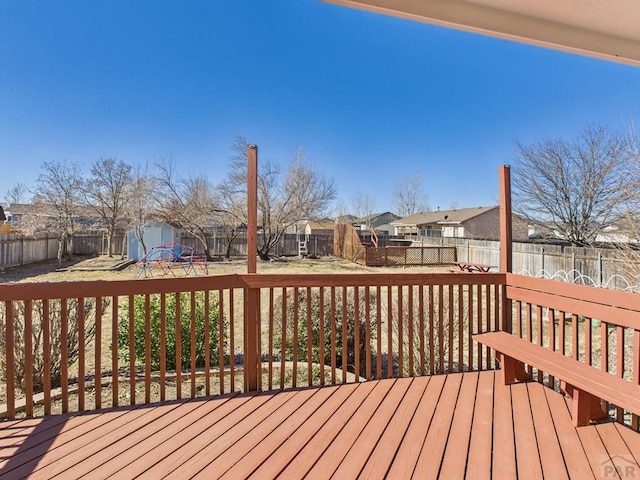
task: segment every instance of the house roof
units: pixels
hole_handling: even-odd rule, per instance
[[[486,212],[499,208],[498,206],[486,206],[484,207],[477,207],[449,210],[444,210],[433,212],[426,212],[418,213],[390,223],[395,226],[414,226],[426,224],[459,224]]]
[[[335,222],[308,222],[308,227],[313,230],[329,230],[333,231],[335,227]]]
[[[385,215],[389,215],[394,217],[397,219],[401,218],[399,216],[391,212],[385,212],[376,213],[363,217],[354,219],[353,221],[354,223],[363,222],[367,222],[374,221],[379,218]]]
[[[417,0],[400,2],[396,0],[323,0],[328,2],[424,22],[437,25],[545,47],[640,66],[640,29],[637,24],[640,17],[640,2],[636,0],[531,0]]]

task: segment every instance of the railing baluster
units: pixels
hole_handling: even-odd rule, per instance
[[[225,373],[224,350],[224,323],[223,319],[225,314],[224,309],[225,304],[224,297],[224,290],[218,289],[217,293],[218,299],[218,325],[217,329],[218,339],[217,345],[218,353],[217,364],[218,362],[218,370],[219,392],[221,394],[225,393],[225,384],[224,377]],[[247,364],[247,359],[245,359],[245,367]]]
[[[549,350],[556,351],[556,347],[555,345],[556,341],[555,318],[555,312],[553,308],[549,308],[547,318],[548,316],[548,326],[549,346]],[[550,374],[548,379],[550,388],[555,388],[555,378]]]
[[[60,305],[61,331],[60,336],[62,344],[61,347],[61,380],[62,402],[62,412],[65,413],[69,411],[69,399],[68,376],[68,337],[69,339],[68,330],[68,317],[67,298],[60,299]]]
[[[601,356],[600,354],[601,370],[607,373],[609,370],[608,366],[609,362],[608,335],[608,323],[604,321],[601,321],[600,326]]]
[[[162,402],[166,400],[166,348],[166,338],[167,334],[166,329],[167,328],[166,321],[166,296],[163,292],[160,296],[160,398]]]
[[[420,284],[422,285],[418,285],[418,293],[419,311],[418,309],[419,319],[420,355],[420,375],[426,375],[426,354],[425,347],[426,349],[425,332],[425,320],[424,297],[424,285]]]
[[[464,372],[464,289],[463,285],[457,285],[458,299],[458,341],[458,365],[457,372]]]
[[[95,297],[95,329],[94,352],[94,380],[95,402],[95,409],[102,409],[102,328],[102,316],[103,314],[102,297]]]
[[[77,312],[78,334],[78,378],[77,382],[78,390],[78,410],[81,411],[85,410],[85,368],[86,364],[85,345],[85,298],[77,298]]]
[[[592,338],[592,318],[585,318],[584,322],[585,334],[585,364],[592,366],[592,343],[593,345]]]
[[[354,309],[354,357],[355,381],[358,382],[360,377],[360,311],[359,290],[358,286],[353,287],[354,291],[354,303],[353,301]]]
[[[307,349],[308,375],[308,385],[313,386],[313,338],[312,307],[312,291],[311,287],[306,287],[306,314],[307,336]]]
[[[331,336],[331,383],[336,385],[336,370],[337,366],[336,343],[336,294],[335,287],[332,286],[330,293],[330,314]]]
[[[342,367],[342,383],[347,383],[348,358],[348,309],[347,311],[348,303],[348,291],[346,286],[342,286]]]
[[[49,300],[44,298],[42,301],[42,315],[43,353],[43,384],[44,406],[44,412],[45,416],[51,415],[52,411],[51,394],[51,326]]]
[[[325,369],[325,310],[324,287],[320,287],[319,292],[319,351],[320,373],[320,385],[324,387],[325,381],[324,377]]]
[[[145,403],[151,403],[151,317],[150,313],[151,305],[151,299],[149,294],[145,294],[145,336],[144,340],[145,354]]]
[[[476,329],[476,333],[480,333],[482,330],[482,319],[483,315],[482,308],[482,285],[478,284],[477,286],[476,307],[476,312],[477,318],[476,322],[477,326]],[[477,342],[476,346],[477,352],[477,371],[483,371],[483,346]]]
[[[191,376],[190,380],[191,392],[191,398],[195,398],[196,394],[196,303],[195,292],[191,290],[190,295],[190,370]],[[222,325],[223,321],[218,323]]]
[[[428,323],[429,337],[428,341],[429,349],[429,374],[432,375],[435,373],[435,349],[434,330],[435,326],[434,317],[434,293],[433,285],[429,284],[428,287]]]
[[[543,344],[543,314],[542,308],[539,304],[536,308],[537,333],[537,344],[542,347]],[[543,372],[539,370],[537,372],[537,381],[542,383],[543,379]]]
[[[454,306],[454,294],[453,285],[447,285],[448,295],[448,316],[447,320],[448,324],[448,363],[446,371],[447,373],[451,373],[453,370],[454,357],[453,353],[454,347],[453,341],[454,333],[454,318],[453,314]]]
[[[408,360],[409,376],[415,376],[414,355],[414,286],[409,284],[408,289],[408,313],[407,317],[408,325],[408,343]]]
[[[474,323],[474,302],[473,285],[468,285],[468,309],[469,313],[468,328],[468,334],[467,338],[468,344],[468,371],[474,371],[474,343],[472,339]]]
[[[112,355],[111,359],[112,363],[112,370],[111,374],[112,380],[112,406],[116,408],[119,404],[119,367],[118,346],[118,342],[119,298],[118,296],[112,296],[111,299],[112,314],[111,323],[111,345]],[[163,381],[161,385],[165,385]]]
[[[6,315],[5,324],[5,332],[6,380],[7,410],[7,417],[11,420],[15,418],[15,368],[14,345],[14,310],[12,301],[5,301],[5,311]]]
[[[387,286],[387,338],[388,342],[387,349],[387,378],[393,378],[393,360],[394,356],[393,341],[393,301],[392,303],[393,287],[391,286]]]
[[[286,344],[287,338],[287,324],[286,320],[287,312],[287,291],[286,287],[282,287],[282,304],[281,333],[282,331],[281,340],[282,343],[281,348],[281,358],[280,381],[280,389],[284,389],[285,387]]]
[[[404,377],[404,351],[403,347],[404,343],[404,335],[403,326],[404,322],[403,313],[403,286],[398,284],[397,289],[397,318],[398,356],[398,377]]]
[[[565,320],[566,316],[566,312],[562,311],[558,311],[558,316],[559,341],[558,349],[560,353],[564,356],[566,353],[566,334],[565,330],[566,324]]]
[[[229,291],[229,351],[230,359],[229,363],[230,371],[230,391],[235,393],[235,327],[234,329],[235,321],[235,311],[234,290],[232,287]],[[261,388],[262,377],[261,370],[261,358],[259,359],[260,365],[258,373],[258,381]],[[261,319],[260,312],[258,312],[259,331],[261,331]],[[222,318],[220,318],[218,323],[224,327],[224,323]],[[257,341],[259,342],[261,335],[258,335]],[[260,347],[257,351],[261,352]],[[260,293],[257,297],[260,298]],[[260,308],[260,301],[258,306]]]
[[[377,352],[376,375],[376,379],[382,379],[382,327],[381,304],[381,286],[377,284],[376,289],[376,323],[377,345]]]
[[[640,385],[640,329],[633,330],[633,351],[632,366],[632,380],[635,385]],[[636,414],[632,414],[631,421],[631,425],[634,430],[637,431],[640,429],[640,416]]]
[[[25,409],[27,417],[33,417],[33,331],[32,327],[33,319],[33,305],[31,300],[25,300],[23,304],[24,308],[24,379],[26,408]]]
[[[625,329],[621,326],[616,326],[616,375],[620,378],[624,378],[625,354]],[[616,421],[622,423],[624,416],[624,412],[622,408],[618,407],[616,409]],[[633,361],[637,361],[634,358]]]
[[[268,389],[273,391],[273,347],[274,325],[274,292],[273,287],[269,287],[269,306],[268,329]]]
[[[366,286],[364,291],[365,293],[365,344],[366,366],[366,379],[368,380],[372,379],[371,351],[371,319],[370,296],[370,287]]]
[[[527,339],[529,342],[533,342],[533,331],[532,333],[533,325],[533,309],[531,303],[527,302],[526,307],[527,331]],[[532,373],[532,367],[529,365],[527,365],[527,370],[530,376]]]
[[[439,355],[438,360],[438,373],[443,373],[444,371],[444,304],[444,293],[443,286],[441,283],[438,287],[438,351]]]
[[[204,367],[205,395],[207,396],[211,395],[211,337],[210,332],[211,326],[210,317],[211,313],[210,294],[210,290],[205,290],[204,293]],[[219,322],[223,322],[223,319],[218,319]]]
[[[573,314],[571,319],[572,335],[572,357],[575,361],[579,359],[579,318],[577,314]]]
[[[293,361],[292,380],[292,384],[293,388],[297,388],[298,366],[298,357],[299,327],[299,291],[297,287],[293,287],[293,336],[292,340],[293,352]]]
[[[176,388],[176,399],[182,399],[182,366],[181,362],[182,342],[182,330],[181,296],[180,292],[176,292],[175,295],[175,360]]]
[[[130,405],[134,405],[136,402],[136,380],[135,337],[135,320],[134,299],[134,295],[128,295],[128,311],[129,333],[129,367]]]

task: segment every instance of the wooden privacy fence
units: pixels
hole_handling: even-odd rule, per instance
[[[630,251],[621,252],[614,249],[579,247],[517,242],[513,242],[513,272],[531,276],[551,278],[558,272],[564,272],[564,280],[603,286],[611,289],[626,290],[640,291],[640,256]],[[449,246],[457,249],[457,260],[492,265],[500,265],[500,245],[498,241],[461,238],[443,238],[423,237],[414,241],[414,245],[419,244],[427,246]]]
[[[0,234],[0,270],[17,266],[49,260],[57,258],[58,246],[58,238],[52,237],[45,233],[32,236],[25,236],[18,234]]]

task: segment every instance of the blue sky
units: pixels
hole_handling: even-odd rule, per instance
[[[17,181],[33,186],[43,161],[74,160],[87,169],[98,157],[115,157],[129,163],[153,163],[164,155],[172,155],[185,175],[205,174],[215,183],[227,172],[233,137],[238,133],[259,146],[260,158],[288,162],[297,146],[302,146],[321,171],[336,180],[339,196],[348,206],[356,192],[376,198],[376,210],[393,210],[392,190],[405,176],[421,171],[431,207],[449,208],[452,202],[462,207],[497,203],[497,166],[512,162],[515,140],[527,143],[558,136],[572,137],[587,123],[601,124],[626,131],[632,119],[640,123],[640,69],[340,7],[312,0],[120,1],[67,0],[58,2],[0,0],[0,200]]]

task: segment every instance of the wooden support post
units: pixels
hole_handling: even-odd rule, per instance
[[[499,169],[500,199],[500,272],[506,274],[512,272],[512,220],[511,195],[510,165],[502,165]],[[501,301],[502,321],[501,330],[511,333],[512,329],[512,305],[506,295],[506,284],[501,285]]]
[[[502,378],[504,385],[509,385],[521,381],[529,380],[530,378],[525,368],[523,363],[511,357],[506,356],[501,353],[496,351],[495,356],[496,359],[500,364],[502,374]]]
[[[592,420],[600,420],[608,418],[608,414],[601,399],[585,391],[576,388],[569,384],[566,384],[563,389],[572,399],[571,411],[572,415],[572,419],[574,426],[583,426],[590,425]]]
[[[260,359],[260,354],[258,350],[259,320],[259,303],[260,293],[259,289],[251,288],[245,289],[244,310],[244,383],[245,391],[258,391],[258,363]],[[257,145],[247,145],[247,206],[248,210],[247,220],[247,274],[257,274],[257,158]]]

